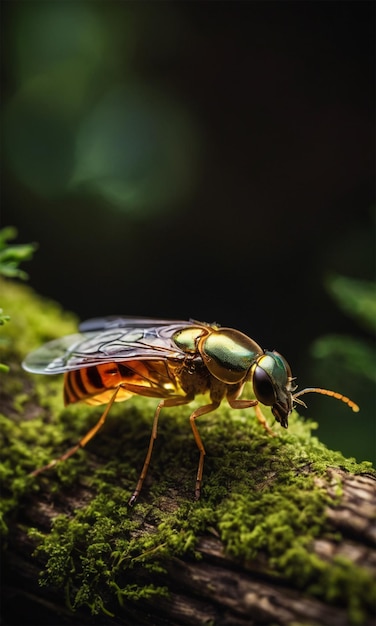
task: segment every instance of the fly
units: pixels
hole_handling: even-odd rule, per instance
[[[197,418],[216,410],[225,397],[233,410],[254,407],[258,420],[268,432],[272,434],[259,405],[269,406],[275,418],[284,428],[288,428],[288,418],[296,403],[305,406],[300,396],[312,392],[330,396],[344,402],[356,413],[360,408],[347,397],[334,391],[318,388],[309,388],[296,392],[290,367],[282,355],[275,351],[264,350],[252,339],[238,330],[194,321],[173,321],[143,318],[113,317],[88,320],[80,325],[78,334],[67,336],[50,342],[30,353],[23,362],[24,370],[41,374],[64,374],[64,405],[81,401],[91,405],[107,405],[95,426],[73,447],[61,456],[33,472],[34,476],[67,459],[91,440],[103,425],[114,402],[124,401],[134,395],[158,398],[148,449],[142,471],[128,504],[133,505],[139,496],[150,464],[154,442],[157,436],[159,414],[162,408],[188,404],[199,394],[208,394],[210,401],[192,412],[189,418],[194,438],[199,451],[199,459],[195,487],[195,499],[200,497],[204,463],[205,449],[196,424]],[[252,383],[255,399],[240,398],[246,381]]]

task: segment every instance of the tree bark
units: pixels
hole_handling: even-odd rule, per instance
[[[93,617],[89,611],[79,610],[73,613],[67,608],[62,590],[52,590],[38,585],[38,572],[42,564],[39,558],[32,557],[36,542],[27,537],[27,528],[32,525],[46,532],[57,512],[57,508],[46,501],[40,496],[30,499],[18,524],[13,527],[9,538],[3,575],[3,606],[5,625],[24,624],[107,624],[192,625],[213,623],[219,626],[244,626],[252,624],[273,624],[288,625],[295,624],[345,626],[351,623],[345,609],[317,599],[291,586],[288,581],[272,572],[262,555],[245,565],[227,555],[220,539],[214,531],[200,538],[197,547],[200,558],[170,558],[162,578],[169,589],[169,596],[129,603],[116,609],[116,617],[98,615]],[[342,541],[317,538],[312,545],[312,553],[329,562],[342,556],[376,575],[376,530],[374,521],[376,517],[376,479],[372,476],[352,475],[337,469],[330,469],[327,480],[316,478],[319,484],[330,492],[341,478],[343,493],[338,505],[328,507],[327,512],[333,531],[341,531]],[[59,510],[70,510],[93,495],[89,489],[85,494],[83,490],[75,495],[78,501],[59,493]],[[361,622],[367,626],[375,623],[371,614]],[[175,506],[172,499],[163,501],[167,511]]]

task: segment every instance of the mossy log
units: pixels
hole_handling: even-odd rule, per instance
[[[277,437],[271,437],[259,426],[252,409],[233,411],[225,406],[200,421],[199,428],[207,450],[201,501],[195,502],[193,496],[198,454],[189,426],[189,407],[166,409],[161,416],[159,430],[148,478],[140,497],[133,509],[127,505],[145,455],[156,401],[138,398],[114,406],[103,430],[86,448],[48,472],[32,478],[29,473],[75,443],[97,420],[101,410],[83,406],[62,407],[61,378],[30,376],[22,371],[19,363],[28,351],[47,340],[76,330],[75,319],[25,288],[9,282],[0,284],[2,305],[12,320],[1,329],[1,362],[10,365],[10,372],[0,375],[0,413],[3,534],[2,559],[2,608],[5,625],[50,624],[188,625],[207,624],[238,626],[255,624],[318,625],[371,625],[374,621],[376,594],[376,475],[369,463],[360,464],[328,449],[311,434],[314,426],[293,413],[288,431],[277,430]]]

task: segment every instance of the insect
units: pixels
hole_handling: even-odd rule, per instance
[[[81,401],[91,405],[107,405],[95,426],[69,451],[31,474],[36,475],[67,459],[79,449],[85,447],[103,425],[114,402],[123,401],[136,394],[160,399],[155,412],[149,445],[142,470],[129,504],[134,504],[140,492],[148,470],[157,433],[159,415],[162,408],[189,404],[197,394],[208,393],[210,401],[192,412],[189,419],[194,438],[199,451],[199,459],[195,487],[195,498],[199,499],[203,473],[205,449],[196,424],[196,419],[215,410],[225,397],[233,410],[254,407],[258,420],[269,433],[273,434],[262,413],[259,404],[269,406],[275,418],[284,428],[288,428],[288,418],[296,403],[306,406],[300,397],[310,391],[330,396],[342,401],[357,413],[359,407],[348,398],[336,392],[318,388],[307,388],[296,393],[291,370],[287,362],[278,352],[264,350],[253,340],[238,330],[194,321],[178,321],[125,317],[110,317],[88,320],[80,325],[79,333],[51,341],[28,355],[23,363],[24,370],[41,374],[64,374],[64,397],[65,405]],[[244,385],[249,380],[252,384],[255,398],[251,399],[240,398]]]

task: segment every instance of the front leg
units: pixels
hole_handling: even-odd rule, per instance
[[[252,400],[242,399],[237,398],[239,391],[235,393],[237,394],[229,395],[227,397],[228,402],[231,408],[238,409],[248,408],[251,407],[255,407],[256,416],[258,420],[266,431],[272,436],[277,436],[267,423],[266,419],[261,410],[259,403],[256,399]]]

